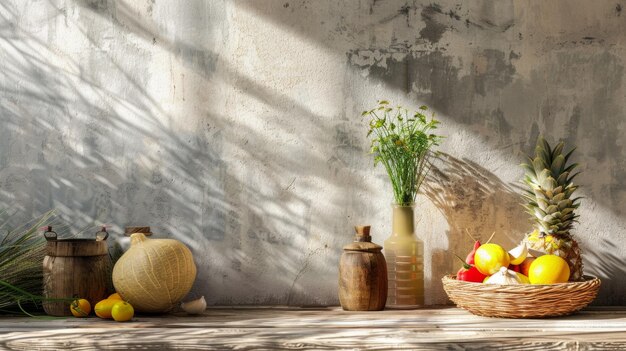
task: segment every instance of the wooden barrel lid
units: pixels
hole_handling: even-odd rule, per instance
[[[63,239],[59,240],[47,240],[47,255],[54,257],[74,257],[97,256],[108,255],[108,246],[106,241],[90,239]]]
[[[146,236],[150,236],[152,235],[151,230],[149,226],[128,226],[126,227],[125,228],[125,236],[129,236],[135,233],[142,233]]]

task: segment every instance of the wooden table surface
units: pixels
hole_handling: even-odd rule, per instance
[[[346,312],[338,308],[254,308],[212,308],[199,316],[176,314],[164,316],[136,316],[133,322],[119,323],[93,317],[86,319],[70,318],[43,320],[26,317],[0,317],[0,350],[130,350],[137,349],[146,350],[273,349],[355,349],[380,350],[384,349],[477,350],[497,349],[512,350],[626,350],[626,308],[601,308],[589,309],[572,316],[547,319],[503,319],[479,317],[453,307],[423,309],[410,311]]]

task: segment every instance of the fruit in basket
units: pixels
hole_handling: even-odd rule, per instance
[[[531,264],[529,270],[529,278],[531,284],[547,284],[564,283],[568,281],[570,277],[570,271],[568,263],[561,257],[554,255],[544,255],[534,260]]]
[[[457,273],[457,280],[464,281],[482,283],[487,276],[481,273],[477,270],[475,266],[468,265],[461,268]]]
[[[570,280],[575,281],[581,280],[582,276],[582,258],[580,249],[576,241],[564,239],[553,235],[544,235],[543,238],[539,232],[535,231],[527,236],[524,240],[534,244],[537,248],[542,247],[543,252],[547,255],[555,255],[564,258],[570,268],[571,273]]]
[[[459,270],[456,276],[457,280],[464,281],[482,283],[487,276],[478,271],[476,267],[465,262],[458,256],[456,257],[463,262],[463,266]]]
[[[475,255],[476,251],[481,245],[480,241],[476,240],[473,248],[468,254],[465,261],[467,264],[474,265],[475,263]]]
[[[528,188],[523,195],[527,202],[524,206],[534,221],[536,230],[526,236],[522,242],[527,244],[529,249],[559,256],[565,259],[571,272],[570,280],[576,281],[581,279],[583,266],[580,247],[572,237],[570,232],[577,217],[575,211],[579,206],[579,197],[572,197],[578,186],[573,183],[573,178],[577,175],[574,171],[578,164],[574,163],[567,164],[574,149],[563,155],[564,143],[560,141],[553,149],[541,136],[537,142],[534,158],[529,157],[529,163],[521,165],[526,169],[524,181]]]
[[[516,265],[510,264],[508,267],[508,269],[514,271],[518,273],[521,273],[521,269],[520,265]]]
[[[475,253],[476,251],[481,245],[480,241],[475,239],[467,229],[466,228],[466,232],[469,237],[474,241],[474,245],[473,248],[468,254],[466,258],[465,262],[470,265],[474,265],[475,263]]]
[[[509,267],[509,254],[499,245],[492,243],[482,244],[476,251],[475,256],[475,266],[482,274],[489,275],[493,274],[499,271],[501,267]]]
[[[529,271],[531,263],[537,258],[533,257],[528,257],[519,265],[520,273],[521,273],[527,276],[529,275]]]
[[[521,273],[517,272],[518,277],[522,282],[524,284],[530,284],[530,279],[525,275]]]
[[[483,281],[486,284],[515,285],[524,284],[528,284],[529,282],[528,278],[521,274],[508,269],[505,267],[501,267],[500,270]]]
[[[518,265],[522,263],[524,261],[528,254],[528,249],[526,244],[522,243],[508,252],[509,253],[510,263],[512,265]]]

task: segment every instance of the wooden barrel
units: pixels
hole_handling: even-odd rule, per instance
[[[74,297],[87,299],[93,307],[98,302],[107,297],[111,289],[111,263],[106,240],[108,233],[103,237],[96,237],[96,239],[57,239],[54,232],[49,228],[45,234],[47,241],[47,254],[43,260],[44,297],[51,299],[70,299]],[[53,316],[72,316],[70,309],[71,300],[63,301],[44,301],[43,306],[46,313]]]

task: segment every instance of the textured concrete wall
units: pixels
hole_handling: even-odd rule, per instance
[[[604,278],[599,304],[626,304],[626,213],[622,204],[626,199],[626,82],[626,24],[625,1],[358,1],[215,1],[11,0],[0,3],[0,206],[18,208],[25,218],[55,207],[76,229],[94,222],[112,223],[116,232],[128,224],[149,224],[158,235],[179,238],[193,249],[200,272],[193,293],[206,295],[210,304],[280,304],[309,305],[337,303],[337,264],[342,245],[352,240],[352,224],[372,223],[374,241],[382,242],[390,230],[391,189],[382,168],[373,169],[360,112],[382,97],[407,106],[431,105],[443,123],[444,153],[428,195],[419,196],[418,234],[426,243],[427,302],[444,303],[446,299],[438,279],[458,266],[451,252],[464,253],[472,245],[463,233],[466,228],[484,239],[496,230],[496,240],[511,246],[531,227],[519,204],[517,184],[523,172],[518,166],[540,133],[578,146],[576,158],[584,172],[578,179],[585,197],[575,233],[583,248],[587,272]]]

